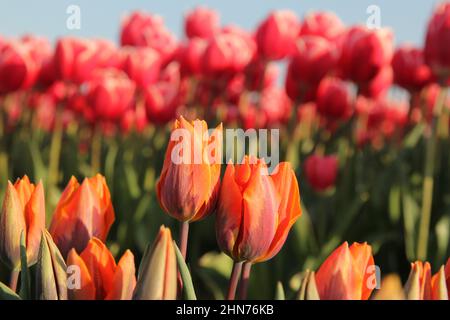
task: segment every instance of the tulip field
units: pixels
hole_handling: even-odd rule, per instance
[[[178,38],[158,14],[140,10],[129,12],[117,26],[120,35],[116,42],[104,39],[63,36],[53,41],[34,34],[0,38],[0,300],[208,300],[261,299],[298,300],[448,300],[450,293],[450,64],[450,1],[441,1],[430,13],[421,46],[395,42],[395,29],[346,24],[332,11],[311,11],[301,16],[290,10],[273,10],[251,30],[221,23],[219,11],[203,6],[194,7],[183,16],[184,34]]]

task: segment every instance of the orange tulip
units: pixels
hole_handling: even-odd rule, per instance
[[[157,184],[157,196],[164,211],[173,217],[181,221],[196,221],[205,217],[215,209],[220,182],[220,177],[222,138],[222,124],[217,127],[212,134],[208,134],[207,122],[198,120],[190,122],[181,117],[175,123],[167,150],[160,178]]]
[[[75,249],[71,249],[67,258],[69,299],[74,300],[131,300],[136,283],[134,257],[131,251],[127,250],[116,265],[114,258],[108,249],[102,241],[96,238],[92,238],[82,253],[78,255]],[[74,266],[78,267],[75,270]]]
[[[405,287],[405,292],[408,300],[448,300],[449,295],[448,290],[448,285],[449,273],[448,268],[449,262],[445,268],[443,265],[435,275],[431,276],[431,267],[429,262],[415,261],[417,262],[411,263],[411,269],[409,277]]]
[[[84,249],[91,238],[96,237],[104,242],[115,217],[110,194],[104,177],[98,174],[91,178],[85,178],[80,186],[76,178],[72,177],[62,194],[54,213],[50,228],[50,232],[63,257],[67,257],[68,250],[75,248],[79,253]]]
[[[321,300],[367,300],[375,286],[376,282],[372,281],[374,276],[370,268],[374,263],[371,246],[366,243],[354,243],[349,247],[347,242],[345,242],[332,252],[320,267],[316,274],[316,281],[319,294]]]
[[[28,265],[36,264],[42,232],[45,230],[45,202],[43,185],[40,181],[36,186],[30,182],[26,175],[22,179],[18,179],[14,185],[9,181],[5,194],[2,210],[0,214],[0,257],[7,265],[13,269],[20,269],[20,240],[22,232],[24,232],[26,244],[27,259]]]
[[[216,232],[219,245],[222,250],[236,261],[262,262],[269,259],[278,253],[285,241],[288,233],[292,225],[301,214],[300,199],[298,184],[294,173],[289,163],[280,163],[275,170],[275,174],[269,176],[266,164],[261,160],[246,156],[243,163],[238,165],[228,164],[224,177],[221,189],[216,220]]]

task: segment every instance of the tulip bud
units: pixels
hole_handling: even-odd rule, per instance
[[[319,294],[317,288],[315,278],[315,273],[316,272],[307,270],[303,278],[301,283],[300,288],[297,294],[297,300],[320,300]]]
[[[18,180],[14,185],[9,182],[5,193],[2,210],[0,216],[0,258],[12,269],[20,269],[20,236],[22,232],[25,232],[27,259],[29,265],[36,263],[39,247],[41,235],[45,227],[45,204],[43,186],[41,182],[35,187],[29,180],[27,176]]]
[[[90,178],[85,178],[81,186],[73,176],[63,192],[54,212],[50,228],[50,233],[63,256],[66,257],[70,249],[74,248],[79,252],[83,251],[91,238],[96,237],[103,241],[105,241],[110,228],[115,218],[111,200],[111,196],[104,177],[98,174],[94,177]]]
[[[127,52],[126,51],[126,56],[123,69],[126,72],[130,79],[134,81],[138,87],[145,88],[157,81],[159,74],[161,65],[159,53],[151,48],[129,48]]]
[[[376,291],[374,295],[373,300],[405,300],[405,295],[403,290],[401,281],[399,276],[395,274],[389,274],[383,278],[381,282],[380,289]]]
[[[320,83],[317,92],[316,105],[317,103],[317,109],[320,114],[330,120],[337,120],[348,119],[352,113],[352,98],[347,87],[346,83],[336,78],[324,78]]]
[[[405,285],[405,294],[407,300],[431,300],[431,265],[427,262],[415,261],[417,262],[411,263],[411,270],[406,284]]]
[[[224,252],[236,261],[262,262],[268,260],[278,253],[285,241],[291,226],[301,214],[299,190],[295,175],[288,163],[281,163],[273,170],[277,172],[270,177],[265,161],[246,156],[242,164],[234,165],[229,163],[225,172],[221,189],[216,220],[216,233],[219,246]]]
[[[392,62],[392,66],[394,73],[394,80],[396,84],[410,91],[415,92],[420,91],[425,86],[431,82],[432,77],[430,68],[425,64],[423,52],[421,49],[409,46],[402,46],[395,51]]]
[[[442,266],[441,267],[437,273],[431,278],[431,285],[432,289],[431,296],[432,300],[449,300],[447,284],[446,283],[446,279],[445,268],[446,267]]]
[[[190,123],[181,116],[175,123],[167,150],[160,178],[157,183],[157,195],[161,206],[167,214],[181,221],[197,221],[207,216],[215,210],[220,183],[220,175],[222,144],[222,125],[219,125],[210,135],[205,121],[196,120]]]
[[[376,283],[369,283],[374,275],[370,271],[369,267],[373,267],[374,263],[371,246],[366,243],[361,244],[355,243],[349,248],[348,243],[345,242],[328,256],[319,269],[316,274],[316,281],[319,294],[321,300],[367,300],[375,287]]]
[[[46,231],[42,234],[36,272],[36,287],[37,299],[42,300],[67,300],[67,277],[66,270],[67,268],[64,259],[53,241],[50,234]]]
[[[338,161],[337,157],[333,155],[327,156],[322,157],[318,155],[310,155],[305,161],[304,167],[305,171],[305,175],[308,181],[308,182],[315,191],[319,192],[327,190],[329,188],[334,186],[337,177],[338,171]]]
[[[197,37],[206,39],[210,38],[219,31],[220,25],[220,18],[218,13],[214,10],[209,9],[204,7],[198,7],[188,13],[185,18],[185,32],[188,38],[192,38]]]
[[[299,32],[299,37],[306,36],[319,36],[326,39],[330,41],[336,41],[342,36],[345,31],[345,27],[340,19],[334,13],[330,12],[313,12],[307,14],[304,19]]]
[[[139,269],[137,284],[133,296],[133,300],[172,300],[176,299],[177,293],[177,267],[176,256],[170,229],[161,226],[157,237],[153,245],[148,247],[142,259]]]
[[[117,265],[112,255],[103,242],[96,238],[92,238],[89,242],[87,246],[79,256],[73,248],[69,253],[67,260],[67,267],[75,270],[72,276],[76,278],[72,284],[69,278],[69,296],[70,300],[130,300],[136,284],[134,258],[133,254],[128,249],[124,254]]]

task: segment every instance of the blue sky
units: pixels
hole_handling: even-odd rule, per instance
[[[334,11],[346,24],[365,23],[367,16],[366,10],[369,5],[378,5],[381,10],[381,24],[395,29],[396,43],[411,42],[419,45],[423,43],[424,31],[433,7],[439,1],[431,0],[410,1],[406,0],[368,0],[343,0],[339,1],[323,0],[277,0],[224,0],[220,1],[170,0],[130,0],[126,1],[88,0],[42,0],[38,1],[17,0],[13,1],[1,1],[0,8],[0,34],[4,36],[13,36],[31,32],[40,35],[44,35],[52,39],[62,35],[101,37],[117,40],[120,19],[127,12],[137,9],[143,9],[163,16],[169,28],[178,36],[182,36],[183,20],[183,14],[189,9],[201,4],[219,10],[223,24],[234,23],[251,30],[270,10],[284,8],[292,9],[301,17],[307,12],[313,10],[327,10]],[[66,25],[66,8],[72,4],[80,6],[81,12],[81,30],[67,30]]]

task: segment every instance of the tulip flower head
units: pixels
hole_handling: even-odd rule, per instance
[[[336,156],[332,155],[327,156],[311,155],[305,161],[304,167],[305,171],[305,175],[308,182],[314,190],[318,192],[325,191],[330,188],[334,186],[337,178],[338,170],[338,160]]]
[[[206,122],[198,120],[189,122],[181,116],[175,123],[167,150],[160,178],[157,183],[157,195],[161,206],[167,214],[181,221],[197,221],[207,216],[215,210],[220,182],[220,175],[222,144],[222,125],[220,125],[209,134]]]
[[[373,273],[375,272],[371,246],[366,243],[354,243],[349,247],[347,242],[345,242],[331,253],[328,257],[322,264],[316,274],[316,281],[319,294],[321,300],[367,300],[370,296],[372,291],[376,286],[376,279]]]
[[[127,250],[123,255],[117,264],[109,250],[102,241],[96,238],[92,238],[85,249],[79,255],[75,249],[70,250],[67,260],[68,273],[70,273],[68,280],[69,300],[131,300],[136,283],[134,257],[131,251]],[[71,278],[71,277],[73,277],[73,284]]]
[[[295,175],[288,163],[281,163],[274,169],[275,173],[269,176],[266,163],[262,160],[246,156],[241,164],[236,165],[229,163],[225,172],[221,189],[216,220],[216,233],[219,246],[224,252],[236,261],[262,262],[270,259],[279,252],[285,241],[291,227],[301,214],[299,189]]]
[[[448,300],[449,297],[448,292],[448,262],[446,267],[442,266],[437,273],[432,276],[431,271],[431,266],[429,262],[415,261],[417,262],[411,263],[411,269],[409,277],[405,287],[405,295],[408,300]]]
[[[219,31],[220,25],[220,18],[218,13],[214,10],[209,9],[205,7],[200,6],[189,12],[188,13],[185,18],[185,32],[188,38],[193,38],[195,37],[208,39],[215,35]]]
[[[40,181],[36,186],[30,182],[26,175],[21,179],[19,179],[13,184],[9,182],[6,190],[2,208],[0,215],[0,259],[4,261],[10,268],[15,269],[20,268],[20,240],[22,232],[25,234],[27,259],[28,265],[34,264],[37,260],[40,242],[42,233],[45,229],[45,202],[43,185]]]
[[[110,193],[104,177],[98,174],[91,178],[85,178],[81,185],[80,185],[75,177],[71,178],[66,188],[63,192],[55,210],[49,230],[56,244],[65,258],[70,249],[75,248],[77,252],[83,251],[91,238],[96,237],[103,241],[105,241],[111,226],[115,218],[114,211],[112,205]]]

